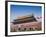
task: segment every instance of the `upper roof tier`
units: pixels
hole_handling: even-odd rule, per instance
[[[16,24],[21,23],[30,22],[37,21],[35,17],[33,16],[35,15],[31,15],[29,16],[22,16],[22,18],[14,19],[14,21],[12,23]]]

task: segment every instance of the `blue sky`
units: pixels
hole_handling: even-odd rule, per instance
[[[14,18],[15,20],[17,16],[22,16],[32,14],[32,13],[36,16],[41,16],[41,10],[42,10],[41,6],[32,6],[20,5],[11,5],[10,8],[10,16],[11,22]]]

